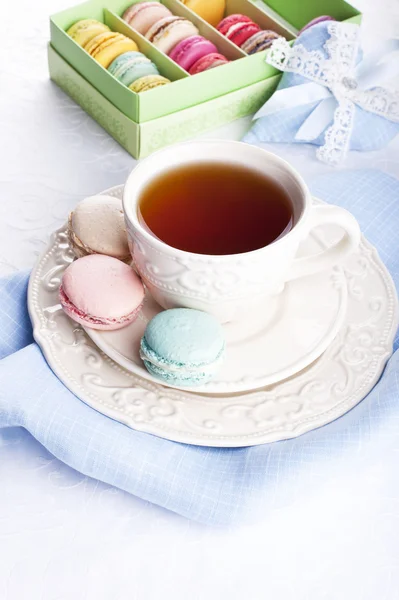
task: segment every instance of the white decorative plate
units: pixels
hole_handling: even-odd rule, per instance
[[[345,413],[363,399],[377,381],[392,351],[392,344],[398,321],[397,300],[394,284],[374,248],[364,238],[358,252],[350,257],[343,268],[348,290],[348,306],[342,327],[326,351],[305,370],[290,378],[258,391],[232,395],[217,395],[194,393],[168,388],[125,370],[98,349],[86,333],[63,313],[58,302],[58,288],[63,271],[73,259],[64,228],[54,233],[47,251],[33,270],[30,282],[28,303],[36,340],[54,372],[72,392],[95,409],[133,428],[176,441],[206,446],[239,447],[291,438],[328,423]],[[323,231],[326,243],[330,243],[337,233],[333,229]],[[342,288],[340,271],[336,270],[338,290]]]

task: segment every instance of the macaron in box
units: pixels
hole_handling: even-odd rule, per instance
[[[213,43],[199,35],[195,35],[187,38],[178,43],[169,54],[169,57],[173,60],[180,66],[187,71],[190,72],[191,67],[202,58],[208,55],[218,53],[218,49]]]
[[[158,69],[154,63],[143,54],[139,52],[128,52],[118,56],[109,66],[108,70],[115,78],[134,92],[139,93],[170,83],[170,80],[160,75]]]
[[[150,2],[142,1],[144,2],[139,2],[128,7],[124,12],[122,16],[123,20],[125,21],[140,34],[145,35],[150,28],[156,23],[162,19],[173,15],[169,9],[159,2]]]
[[[216,27],[223,17],[224,13],[226,9],[226,0],[181,0],[183,4],[211,25],[211,26]]]
[[[214,68],[215,67],[224,65],[230,62],[224,56],[218,53],[212,53],[204,56],[200,58],[190,67],[189,71],[190,75],[195,75],[206,71]]]
[[[107,70],[123,84],[128,87],[138,79],[145,76],[152,75],[159,75],[159,72],[155,64],[143,54],[139,52],[131,51],[120,55],[112,62]]]
[[[233,43],[240,47],[247,39],[261,30],[260,26],[255,23],[248,17],[242,14],[234,14],[228,16],[221,21],[217,28],[219,32]]]
[[[172,15],[164,18],[154,24],[146,33],[146,38],[162,52],[167,54],[181,41],[191,36],[198,34],[198,30],[195,25],[183,17],[176,16]]]
[[[83,47],[96,36],[102,33],[109,31],[109,27],[95,19],[84,19],[76,22],[73,26],[68,29],[67,34],[78,44]]]

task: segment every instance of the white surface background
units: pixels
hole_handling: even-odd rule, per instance
[[[309,492],[290,496],[283,502],[274,500],[272,489],[262,522],[219,532],[193,523],[108,486],[86,478],[60,463],[23,430],[0,430],[0,600],[154,600],[171,597],[177,600],[259,600],[395,600],[399,593],[399,493],[384,474],[384,448],[377,454],[375,462],[353,466],[352,462],[337,465],[336,476],[325,482],[322,463],[310,476]],[[25,1],[3,5],[0,74],[0,275],[31,267],[43,248],[50,233],[64,222],[70,209],[82,198],[124,181],[135,161],[56,86],[47,79],[46,44],[49,36],[48,15],[70,5],[72,0],[44,0],[34,3]],[[344,168],[371,166],[399,176],[399,141],[383,151],[366,155],[351,155]],[[307,178],[330,169],[315,161],[313,148],[287,148],[281,146],[272,149],[291,160]],[[239,138],[249,123],[248,119],[213,133],[213,137]]]

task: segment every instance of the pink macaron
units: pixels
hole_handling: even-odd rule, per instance
[[[141,309],[144,297],[144,288],[140,279],[130,266],[112,257],[98,254],[94,254],[76,260],[64,272],[59,292],[60,301],[63,309],[68,316],[78,323],[88,328],[100,330],[115,330],[126,326],[134,321]]]
[[[212,53],[202,57],[197,61],[193,64],[189,70],[189,75],[195,75],[208,70],[228,63],[229,62],[227,58],[221,54],[217,53]]]
[[[228,39],[235,44],[240,47],[251,37],[262,30],[260,27],[250,19],[244,15],[236,14],[225,18],[219,25],[218,28],[219,32],[223,34]]]
[[[243,23],[232,26],[226,36],[229,40],[241,48],[244,43],[251,37],[262,30],[257,24],[253,23]]]
[[[235,25],[243,23],[251,23],[253,22],[250,18],[245,15],[241,14],[234,14],[226,17],[221,21],[217,27],[217,29],[222,35],[226,36],[230,28]]]
[[[122,17],[130,26],[144,36],[147,32],[155,23],[164,18],[172,15],[171,11],[165,6],[159,2],[140,2],[130,6],[130,7],[125,10]]]
[[[181,67],[187,71],[201,58],[212,53],[217,53],[217,48],[213,43],[201,36],[197,35],[198,36],[192,36],[181,41],[173,48],[169,55],[169,57]]]

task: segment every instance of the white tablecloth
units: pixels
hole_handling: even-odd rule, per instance
[[[399,593],[399,496],[386,493],[387,483],[383,466],[383,448],[378,463],[361,465],[356,473],[346,472],[342,464],[334,480],[324,481],[317,472],[312,474],[313,483],[305,497],[292,497],[284,506],[273,502],[273,489],[262,522],[219,532],[198,525],[79,474],[57,461],[25,431],[13,429],[0,432],[0,600],[155,600],[168,597],[177,600],[264,600],[395,600]],[[42,0],[37,4],[25,0],[2,6],[2,52],[0,67],[0,275],[31,267],[44,248],[50,233],[64,222],[69,210],[83,197],[124,181],[135,161],[47,78],[48,15],[69,5],[72,0]],[[399,176],[399,141],[377,154],[351,155],[344,168],[373,166]],[[272,149],[293,162],[307,178],[330,169],[315,161],[313,148],[276,146]],[[211,134],[215,137],[239,139],[250,121],[246,119]]]

